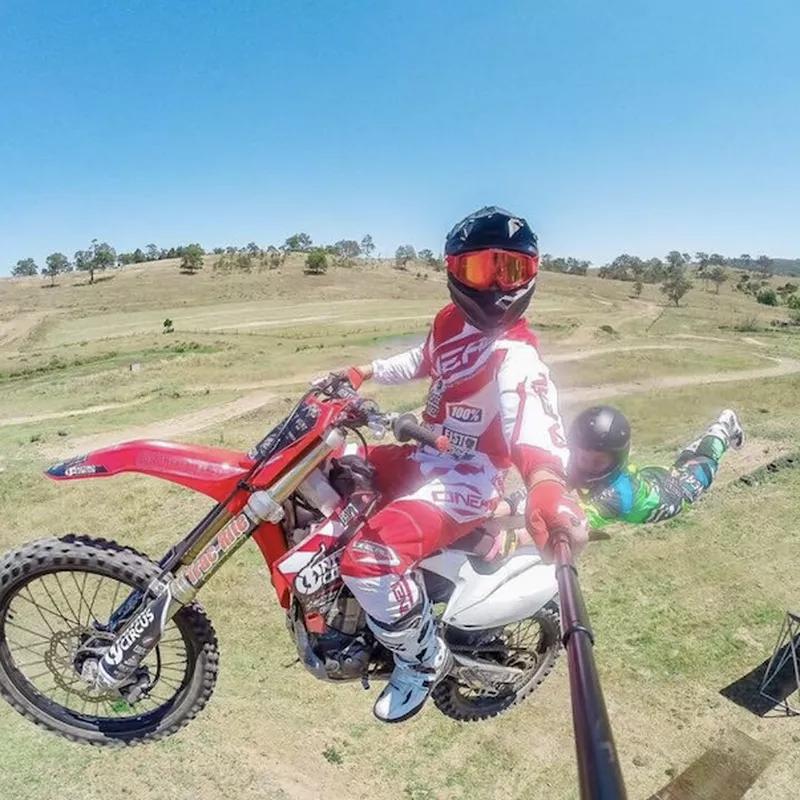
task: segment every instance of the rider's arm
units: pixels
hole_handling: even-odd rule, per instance
[[[576,555],[589,540],[585,517],[575,498],[568,491],[565,481],[568,451],[558,410],[556,390],[550,379],[547,367],[540,361],[536,347],[517,344],[508,349],[498,373],[501,420],[511,459],[519,471],[529,491],[526,506],[526,527],[547,561],[553,558],[551,544],[558,538],[566,538]]]
[[[544,480],[557,480],[563,483],[568,459],[568,450],[564,436],[562,420],[558,411],[557,391],[550,378],[548,369],[540,359],[535,347],[518,344],[508,350],[498,372],[498,383],[503,430],[511,459],[529,488]]]
[[[429,374],[428,364],[423,344],[414,348],[390,357],[373,361],[368,367],[370,377],[378,383],[385,384],[397,384],[425,377]]]
[[[368,376],[381,384],[397,384],[431,376],[431,359],[433,348],[433,328],[431,328],[424,343],[396,355],[381,359],[374,360],[368,367]]]
[[[580,502],[587,519],[590,529],[598,529],[620,520],[621,510],[618,496],[606,491],[596,495],[579,493]]]

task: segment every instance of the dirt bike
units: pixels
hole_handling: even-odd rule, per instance
[[[157,563],[131,547],[78,535],[37,539],[6,555],[0,564],[0,694],[26,718],[74,741],[99,745],[132,744],[169,736],[196,716],[211,697],[218,671],[218,642],[210,620],[195,595],[250,537],[261,550],[302,664],[319,680],[368,682],[389,677],[393,657],[371,637],[362,609],[342,581],[338,566],[343,547],[380,503],[366,458],[340,456],[347,434],[356,434],[369,454],[361,428],[370,427],[378,439],[390,429],[400,442],[414,441],[455,458],[471,457],[417,422],[413,415],[382,414],[375,403],[360,396],[344,378],[331,377],[313,384],[290,413],[248,453],[150,440],[129,442],[83,455],[52,466],[45,473],[54,480],[88,479],[132,471],[162,478],[211,496],[217,503],[184,539],[169,549]],[[453,670],[434,690],[433,701],[440,711],[457,720],[480,720],[500,714],[529,695],[550,672],[561,648],[554,567],[543,563],[535,547],[520,547],[511,556],[488,563],[470,552],[470,537],[423,560],[418,567],[437,611],[437,623],[454,656]],[[508,516],[485,524],[508,530],[521,526],[521,518]]]

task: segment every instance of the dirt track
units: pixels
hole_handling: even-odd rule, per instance
[[[308,375],[248,384],[212,388],[255,390],[236,400],[146,425],[126,428],[76,438],[66,447],[46,448],[43,452],[51,458],[106,447],[122,441],[140,438],[154,438],[169,439],[208,428],[243,415],[270,403],[276,396],[273,392],[267,391],[266,387],[308,381]],[[800,361],[786,358],[768,358],[776,365],[757,369],[653,378],[646,380],[569,389],[559,392],[563,402],[574,404],[640,392],[726,382],[772,378],[800,372]],[[548,359],[552,363],[577,360],[599,354],[631,349],[672,349],[673,345],[649,345],[642,348],[601,348],[554,356]],[[50,419],[82,412],[60,412],[55,414],[27,420]],[[96,406],[82,413],[95,413],[115,406]],[[9,419],[5,424],[20,424]]]
[[[258,391],[224,404],[209,407],[158,422],[74,438],[68,447],[51,447],[43,449],[43,454],[55,458],[71,453],[81,453],[110,446],[119,442],[137,439],[168,439],[205,429],[243,415],[267,404],[275,398],[275,394],[265,391]]]
[[[584,387],[560,392],[560,397],[569,402],[585,401],[590,402],[604,398],[649,391],[657,389],[669,389],[690,386],[738,381],[763,379],[783,376],[800,372],[800,361],[786,358],[768,358],[768,360],[775,362],[776,366],[757,369],[679,376],[667,376],[639,381],[591,387]]]
[[[90,406],[80,409],[75,409],[58,412],[53,412],[35,415],[11,417],[0,420],[0,427],[5,427],[29,424],[77,416],[96,414],[106,411],[132,407],[142,404],[152,399],[152,397],[145,397],[122,403],[112,403]]]

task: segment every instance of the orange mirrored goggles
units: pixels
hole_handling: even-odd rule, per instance
[[[536,277],[538,270],[539,257],[516,252],[496,249],[488,249],[446,257],[448,270],[458,281],[472,288],[483,290],[496,286],[504,290],[510,290],[521,288]]]

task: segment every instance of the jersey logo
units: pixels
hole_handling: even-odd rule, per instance
[[[534,394],[538,396],[542,405],[543,409],[548,416],[555,420],[559,420],[558,414],[551,401],[549,391],[549,381],[545,374],[541,374],[530,382],[530,387]]]
[[[448,382],[459,379],[473,373],[486,362],[491,354],[491,340],[479,333],[465,336],[452,343],[447,343],[436,350],[435,357],[435,371],[443,379]]]
[[[448,415],[455,420],[467,423],[480,423],[483,418],[483,409],[474,406],[458,404],[452,404],[448,405]]]
[[[473,451],[477,449],[478,441],[477,437],[460,432],[444,427],[443,434],[456,449],[468,451]]]

